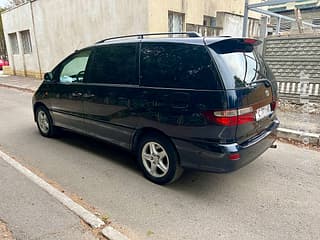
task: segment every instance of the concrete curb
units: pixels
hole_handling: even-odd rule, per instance
[[[128,238],[118,231],[113,228],[114,227],[109,226],[105,227],[102,231],[102,234],[110,240],[129,240],[129,238]]]
[[[288,129],[284,128],[278,128],[278,137],[290,140],[292,140],[304,143],[309,144],[320,146],[320,134],[310,133],[297,130]]]
[[[43,189],[60,202],[81,218],[88,224],[93,228],[102,228],[106,224],[99,218],[80,205],[76,203],[66,195],[55,188],[23,166],[5,153],[0,150],[0,158],[1,158],[33,182],[41,188]],[[110,240],[130,240],[127,237],[115,229],[111,226],[107,226],[102,230],[101,234]]]
[[[0,83],[0,87],[5,87],[9,88],[23,91],[31,93],[33,93],[36,91],[29,88],[15,86],[13,85]]]

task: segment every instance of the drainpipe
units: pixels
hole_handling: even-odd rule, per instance
[[[35,27],[34,15],[32,5],[33,1],[30,1],[31,19],[32,17],[33,36],[34,34],[36,53],[37,57],[38,65],[40,76],[41,79],[42,77],[42,72],[40,60],[38,47],[38,43],[36,34]]]

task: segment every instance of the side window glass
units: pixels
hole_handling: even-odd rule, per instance
[[[88,82],[95,83],[122,84],[138,84],[137,73],[136,68],[136,64],[137,56],[136,58],[137,45],[136,43],[128,44],[108,45],[100,47],[95,50],[93,60],[93,64],[91,65],[90,70]]]
[[[86,50],[76,54],[70,59],[66,61],[63,65],[60,73],[59,80],[62,83],[66,83],[83,82],[85,74],[86,67],[91,51],[92,50]]]
[[[170,43],[166,44],[144,43],[142,48],[141,57],[141,85],[147,86],[173,88],[198,89],[221,89],[219,78],[217,72],[214,68],[211,58],[204,46],[185,44],[174,44]]]

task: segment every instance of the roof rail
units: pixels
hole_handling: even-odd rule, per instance
[[[189,37],[202,37],[196,32],[162,32],[160,33],[152,33],[142,34],[126,35],[117,37],[113,37],[104,39],[97,42],[95,43],[97,44],[102,43],[106,41],[117,39],[128,38],[133,37],[137,37],[138,39],[142,39],[146,36],[150,36],[165,35],[187,35]]]

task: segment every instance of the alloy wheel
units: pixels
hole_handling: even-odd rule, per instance
[[[42,133],[46,134],[48,133],[50,129],[49,120],[46,114],[43,110],[40,110],[38,113],[37,119],[39,127]]]
[[[153,177],[160,178],[166,175],[169,169],[169,158],[167,153],[164,148],[159,143],[153,142],[146,142],[142,149],[142,162],[146,170],[147,170],[149,174],[153,176]]]

